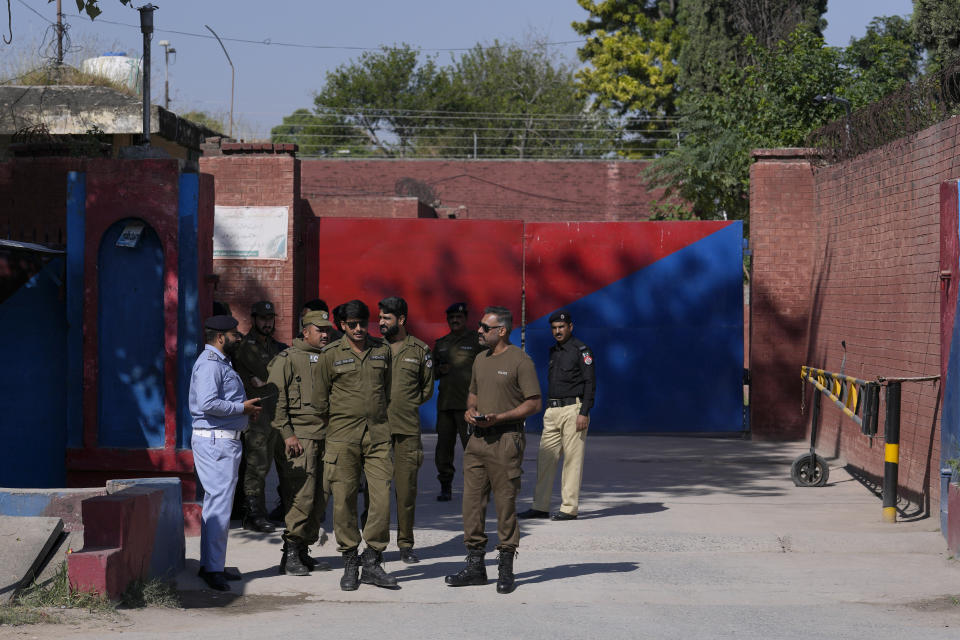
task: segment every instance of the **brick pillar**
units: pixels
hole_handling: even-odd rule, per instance
[[[811,279],[814,263],[816,201],[812,168],[803,149],[756,150],[750,173],[750,237],[752,252],[750,347],[749,357],[751,377],[750,410],[752,435],[760,439],[789,439],[804,437],[806,421],[800,410],[800,367],[806,363],[812,295]]]
[[[298,331],[297,312],[302,299],[302,277],[298,277],[297,259],[298,245],[296,231],[299,220],[300,160],[294,156],[294,145],[250,144],[235,143],[222,145],[223,156],[201,158],[201,172],[213,174],[215,180],[216,206],[284,206],[288,208],[287,260],[259,260],[224,258],[214,258],[214,272],[220,278],[214,293],[214,299],[229,304],[233,314],[240,322],[240,331],[247,332],[251,328],[250,307],[258,300],[270,300],[277,306],[278,314],[275,338],[289,344]]]

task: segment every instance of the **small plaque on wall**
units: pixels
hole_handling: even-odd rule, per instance
[[[132,222],[125,225],[115,244],[116,247],[135,248],[139,243],[145,227],[145,223],[141,222]]]
[[[213,249],[213,258],[286,260],[287,254],[288,208],[284,206],[260,207],[222,206],[215,206]]]

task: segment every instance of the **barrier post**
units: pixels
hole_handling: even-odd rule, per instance
[[[883,520],[887,522],[896,523],[896,517],[899,455],[901,393],[901,381],[890,381],[887,384],[886,397],[885,438],[884,477],[883,484]]]

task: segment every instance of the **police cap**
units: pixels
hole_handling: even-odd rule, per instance
[[[467,314],[467,304],[464,302],[458,302],[449,306],[446,310],[447,315],[458,313]]]
[[[549,323],[560,322],[568,323],[568,324],[572,323],[572,317],[570,313],[566,309],[562,309],[557,311],[550,315],[549,319]]]
[[[334,326],[330,319],[330,315],[328,311],[311,311],[306,313],[303,319],[303,325],[312,324],[320,328],[332,328]]]
[[[238,320],[228,315],[216,315],[206,319],[204,326],[207,329],[224,332],[230,331],[234,329],[238,326]]]
[[[276,314],[275,307],[271,301],[259,301],[252,306],[251,313],[252,316],[275,316]]]

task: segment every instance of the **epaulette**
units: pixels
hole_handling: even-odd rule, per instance
[[[276,355],[275,357],[284,357],[284,358],[288,357],[288,354],[289,348],[287,348]]]
[[[207,359],[217,361],[221,359],[216,355],[216,354],[211,351],[207,350]]]
[[[425,351],[429,351],[429,346],[424,342],[418,338],[414,336],[410,336],[412,343],[420,348]]]
[[[336,340],[326,345],[321,349],[320,353],[324,353],[329,350],[339,345],[342,338],[337,340]]]
[[[388,343],[382,338],[367,335],[367,339],[375,345],[380,346],[384,346]]]

